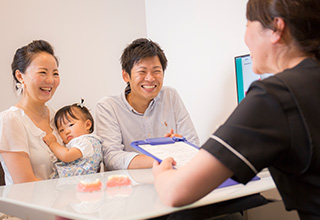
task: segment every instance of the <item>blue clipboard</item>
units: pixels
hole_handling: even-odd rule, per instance
[[[178,152],[176,151],[183,148],[182,155],[176,155],[183,158],[185,156],[184,160],[188,160],[192,158],[191,157],[195,155],[200,148],[193,144],[187,141],[186,138],[182,137],[175,137],[171,138],[167,137],[164,137],[160,138],[153,138],[142,140],[135,141],[131,143],[132,148],[133,147],[142,153],[153,158],[159,162],[160,164],[162,160],[170,156],[174,157],[178,163],[180,162],[175,156],[174,152]]]
[[[159,147],[160,152],[161,151],[161,147],[166,145],[170,146],[174,146],[174,145],[183,143],[185,147],[186,147],[190,150],[196,149],[195,154],[200,148],[187,141],[186,138],[182,137],[175,137],[171,138],[167,137],[163,137],[161,138],[152,138],[144,140],[140,140],[132,142],[131,145],[133,147],[142,153],[153,158],[159,162],[160,164],[162,160],[172,155],[168,151],[168,155],[162,158],[150,150],[152,146]],[[234,185],[240,184],[240,183],[230,178],[225,181],[219,186],[216,188],[221,188]],[[261,179],[260,178],[256,176],[250,181],[253,181]],[[192,158],[188,158],[188,160],[190,159]]]
[[[242,184],[236,181],[231,178],[229,178],[226,180],[216,188],[221,188],[234,185],[240,184]],[[260,177],[256,176],[254,177],[249,181],[252,182],[250,181],[260,180]]]

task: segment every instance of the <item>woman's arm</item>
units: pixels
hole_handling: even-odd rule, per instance
[[[37,178],[34,174],[30,160],[29,156],[27,153],[23,152],[2,152],[1,155],[7,167],[12,178],[14,183],[22,183],[36,181],[41,180]]]
[[[154,181],[155,187],[161,200],[166,204],[172,206],[181,206],[189,204],[196,201],[204,196],[220,185],[225,180],[233,175],[232,171],[230,170],[212,155],[205,150],[201,149],[193,159],[186,165],[178,169],[172,169],[172,165],[174,162],[173,158],[168,158],[160,163],[154,161],[153,172],[155,179]]]

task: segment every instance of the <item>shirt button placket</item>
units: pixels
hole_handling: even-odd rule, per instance
[[[147,137],[148,138],[152,138],[152,124],[150,122],[148,117],[146,116],[144,116],[144,117],[145,133]]]

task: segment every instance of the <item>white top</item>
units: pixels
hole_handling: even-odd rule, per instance
[[[133,109],[126,99],[125,93],[115,96],[108,96],[101,99],[97,104],[96,119],[96,134],[104,140],[103,144],[104,162],[109,170],[122,169],[127,169],[130,162],[139,153],[131,146],[131,142],[144,139],[162,137],[172,129],[177,133],[185,137],[190,142],[199,147],[199,139],[190,117],[181,99],[176,90],[170,87],[163,87],[156,98],[151,101],[144,114],[139,113]]]
[[[71,162],[67,163],[63,162],[59,162],[55,163],[55,166],[58,171],[49,177],[51,178],[69,177],[72,176],[90,174],[98,172],[101,162],[103,158],[102,153],[102,144],[101,146],[102,141],[99,137],[93,134],[86,134],[75,138],[70,141],[66,146],[67,149],[75,148],[79,149],[82,153],[83,157],[77,159]]]
[[[37,178],[42,179],[47,179],[53,171],[53,164],[57,159],[43,140],[43,137],[47,134],[37,127],[32,121],[24,112],[22,109],[13,106],[8,109],[0,113],[0,151],[21,152],[25,152],[29,155],[34,174]],[[5,173],[5,179],[6,185],[14,184],[11,176],[6,165],[3,160],[3,159],[0,153],[0,160]],[[53,123],[54,114],[53,110],[49,108],[50,120],[50,124],[53,129],[53,134],[57,137],[58,141],[62,144],[62,143]]]
[[[95,135],[91,134],[85,134],[87,135],[82,135],[78,137],[73,138],[66,146],[66,148],[71,149],[72,147],[76,148],[80,150],[84,158],[85,157],[90,157],[94,154],[94,150],[92,146],[92,144],[89,138],[87,137],[94,137],[94,138],[99,140],[100,142],[100,138]]]

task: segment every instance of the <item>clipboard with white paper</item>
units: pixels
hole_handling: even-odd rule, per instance
[[[131,146],[144,154],[153,158],[161,163],[164,159],[169,157],[173,157],[176,162],[175,168],[178,168],[184,165],[193,158],[200,148],[187,141],[184,137],[175,137],[171,138],[167,137],[163,137],[161,138],[152,138],[144,140],[135,141],[131,143]]]
[[[172,156],[177,163],[175,167],[176,168],[182,167],[184,165],[193,158],[200,148],[187,141],[184,137],[175,137],[171,138],[167,137],[161,138],[152,138],[144,140],[135,141],[131,143],[132,148],[133,147],[142,153],[155,159],[160,163],[165,159]],[[229,178],[216,188],[221,188],[238,184],[240,183],[230,178]],[[257,175],[251,181],[259,180],[260,179]]]

